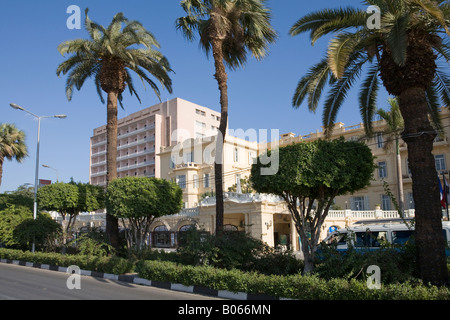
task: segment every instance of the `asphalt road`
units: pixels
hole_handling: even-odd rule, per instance
[[[0,300],[217,300],[216,298],[193,294],[138,285],[129,283],[86,276],[81,276],[80,281],[80,289],[68,289],[67,284],[70,275],[65,273],[9,264],[0,263]]]

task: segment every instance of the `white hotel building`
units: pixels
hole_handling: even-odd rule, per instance
[[[174,99],[149,107],[118,120],[118,144],[117,165],[118,177],[133,176],[139,176],[160,177],[160,161],[157,155],[163,147],[169,147],[190,138],[199,138],[217,130],[220,122],[220,112],[195,104],[179,98]],[[106,185],[106,125],[93,129],[93,135],[90,140],[90,183],[94,185]]]

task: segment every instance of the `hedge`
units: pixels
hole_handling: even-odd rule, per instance
[[[72,265],[76,265],[81,269],[100,272],[116,274],[122,274],[130,272],[133,270],[134,264],[126,259],[114,256],[108,257],[100,257],[85,255],[64,255],[56,253],[49,253],[37,252],[33,253],[28,251],[12,250],[10,249],[0,248],[0,259],[16,260],[34,263],[53,265],[54,266],[68,267]]]
[[[386,285],[382,285],[381,289],[368,289],[365,281],[340,279],[324,280],[314,276],[307,276],[295,275],[287,276],[265,275],[234,270],[217,269],[205,266],[197,267],[180,265],[172,262],[154,261],[139,261],[136,267],[139,277],[155,281],[162,281],[182,284],[186,286],[196,285],[208,287],[217,290],[227,290],[233,292],[244,292],[252,294],[265,294],[273,297],[306,300],[450,300],[450,289],[445,287],[426,286],[408,283]]]
[[[288,276],[272,275],[264,275],[254,272],[246,272],[235,269],[231,270],[219,269],[207,266],[188,266],[166,261],[154,261],[150,260],[140,261],[135,265],[129,260],[115,256],[109,257],[98,257],[86,255],[63,255],[55,253],[29,252],[0,248],[0,258],[65,267],[76,265],[82,269],[120,275],[133,271],[137,272],[139,277],[155,281],[178,283],[187,286],[197,285],[217,290],[227,290],[233,292],[243,292],[251,294],[265,294],[273,297],[306,300],[450,300],[450,289],[446,287],[427,286],[409,283],[382,285],[381,289],[368,289],[365,281],[338,279],[325,280],[315,276],[292,275]]]

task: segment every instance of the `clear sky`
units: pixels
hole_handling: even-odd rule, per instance
[[[214,78],[213,59],[209,58],[199,49],[198,42],[188,42],[175,27],[175,19],[184,15],[178,0],[98,0],[94,1],[76,0],[10,0],[2,2],[2,18],[0,22],[0,31],[2,36],[0,84],[0,123],[13,123],[26,133],[29,156],[20,164],[15,161],[5,161],[0,192],[15,190],[19,186],[26,183],[34,184],[36,154],[37,120],[24,112],[12,109],[8,104],[15,103],[40,116],[67,114],[67,119],[42,119],[41,124],[41,137],[39,178],[52,180],[69,181],[72,176],[75,181],[89,182],[89,147],[93,129],[106,123],[106,106],[101,103],[92,82],[88,79],[81,91],[75,91],[71,103],[65,97],[65,77],[57,78],[55,69],[64,59],[57,50],[57,46],[65,40],[88,37],[83,29],[84,9],[88,6],[90,18],[106,27],[116,13],[123,12],[128,19],[140,21],[161,43],[161,51],[168,59],[175,73],[170,75],[173,81],[173,95],[163,90],[162,101],[178,97],[220,111],[218,86]],[[307,34],[290,38],[288,32],[292,25],[302,16],[314,10],[348,5],[363,8],[360,0],[335,1],[331,0],[269,0],[267,5],[271,8],[273,17],[272,24],[280,36],[277,43],[271,46],[270,55],[260,62],[250,58],[244,69],[229,72],[229,129],[279,129],[280,133],[292,132],[302,135],[322,129],[322,109],[318,108],[315,114],[309,112],[304,104],[297,110],[292,107],[292,97],[298,81],[305,72],[324,55],[327,42],[324,38],[312,47]],[[141,84],[139,78],[135,78],[135,86],[142,100],[141,105],[134,96],[124,93],[124,110],[119,110],[119,118],[160,102],[152,91]],[[336,119],[350,126],[361,121],[357,100],[358,86],[354,86]],[[66,11],[70,5],[80,6],[82,13],[82,30],[69,30],[65,24],[70,15]],[[379,107],[385,107],[386,99],[379,97]],[[43,163],[55,169],[42,168]]]

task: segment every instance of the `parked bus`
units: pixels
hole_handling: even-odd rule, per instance
[[[399,245],[403,245],[409,241],[414,232],[414,227],[408,221],[398,220],[383,220],[379,221],[374,220],[370,221],[361,221],[352,225],[352,226],[336,230],[329,235],[324,241],[327,244],[336,243],[338,252],[347,250],[350,244],[356,249],[367,249],[372,250],[380,248],[385,244]],[[442,221],[443,227],[442,231],[447,244],[446,249],[446,255],[450,257],[450,252],[449,248],[450,242],[450,222],[446,221]]]

